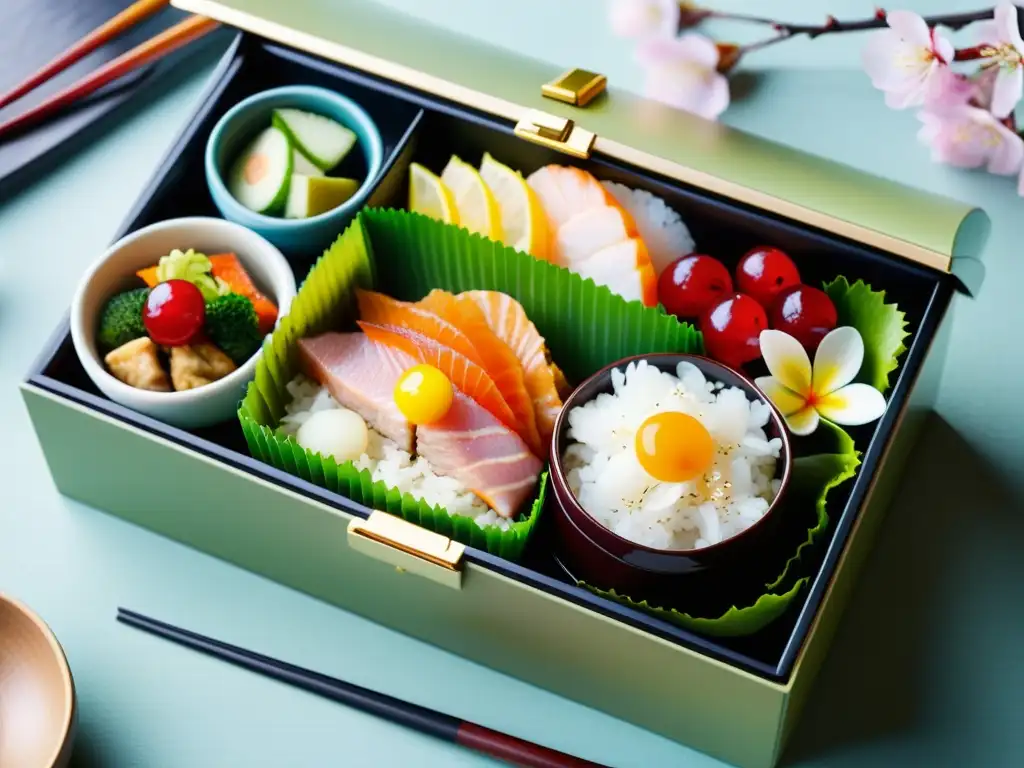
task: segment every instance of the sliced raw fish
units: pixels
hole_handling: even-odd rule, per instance
[[[396,405],[393,396],[395,385],[404,371],[416,364],[416,360],[400,350],[375,342],[362,333],[345,333],[329,332],[313,337],[300,339],[298,343],[302,364],[307,375],[327,388],[337,402],[361,415],[376,431],[395,442],[404,450],[411,453],[414,446],[414,430]]]
[[[534,406],[525,382],[525,376],[522,364],[510,347],[491,329],[483,312],[470,297],[456,296],[446,291],[435,289],[417,304],[452,322],[469,337],[484,363],[484,367],[498,388],[516,418],[518,426],[516,431],[523,437],[536,455],[546,458],[549,445],[541,440],[534,411]]]
[[[647,306],[656,306],[658,302],[657,295],[657,280],[644,244],[639,238],[632,238],[600,250],[587,259],[574,264],[573,270],[582,277],[592,279],[597,284],[609,287],[613,292],[628,300],[639,300]]]
[[[555,263],[571,269],[578,262],[588,258],[604,248],[615,245],[636,236],[636,231],[632,221],[623,209],[606,205],[592,208],[577,214],[561,225],[557,231],[554,245]]]
[[[359,326],[369,338],[376,342],[398,349],[420,362],[434,366],[447,376],[454,386],[484,407],[509,428],[516,429],[518,425],[515,417],[491,377],[480,367],[461,354],[428,337],[405,328],[391,325],[381,325],[358,321]]]
[[[437,473],[452,477],[470,489],[499,515],[506,518],[514,517],[533,494],[542,464],[518,434],[503,424],[472,398],[457,390],[452,405],[445,417],[433,424],[418,426],[416,432],[416,450]]]
[[[618,205],[614,198],[600,183],[596,178],[587,172],[571,166],[548,165],[539,169],[527,177],[527,182],[537,195],[553,228],[557,228],[574,216],[593,208],[611,204]]]
[[[524,383],[533,402],[539,435],[545,446],[549,446],[555,420],[563,406],[556,384],[556,375],[561,379],[560,374],[548,358],[544,340],[531,321],[520,303],[507,294],[493,291],[468,291],[458,295],[472,300],[481,310],[491,330],[509,347],[519,360],[524,373]]]
[[[461,330],[449,321],[442,318],[435,313],[415,304],[398,300],[383,294],[358,288],[356,294],[360,320],[380,325],[390,325],[407,328],[439,342],[468,358],[483,368],[483,361],[469,337]]]

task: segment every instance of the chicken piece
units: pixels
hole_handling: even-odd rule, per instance
[[[170,349],[170,363],[171,377],[175,390],[182,391],[209,384],[233,372],[237,368],[232,360],[215,345],[207,343],[194,344],[196,345],[175,346]]]
[[[136,388],[162,392],[169,392],[172,388],[166,372],[162,367],[158,355],[158,347],[149,337],[144,336],[126,343],[107,354],[104,360],[111,374],[124,383]]]

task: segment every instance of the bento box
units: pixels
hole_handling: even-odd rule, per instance
[[[350,3],[333,15],[314,2],[178,0],[179,6],[241,29],[188,123],[123,225],[118,244],[188,222],[236,218],[225,190],[209,182],[211,144],[237,106],[282,88],[326,89],[367,115],[380,139],[359,168],[357,203],[321,231],[250,220],[261,249],[284,256],[298,291],[277,290],[247,253],[255,288],[218,275],[223,240],[153,246],[152,261],[176,247],[161,278],[141,255],[129,263],[146,326],[117,342],[178,349],[152,300],[163,284],[206,303],[206,332],[216,342],[211,306],[233,290],[273,306],[259,341],[250,345],[231,413],[208,424],[117,400],[83,361],[78,302],[30,372],[21,390],[54,480],[62,493],[307,594],[741,766],[775,766],[796,723],[914,441],[936,395],[955,300],[977,300],[988,220],[980,210],[863,174],[604,87],[599,73],[563,72],[411,21],[372,3]],[[318,175],[313,135],[281,131],[307,157],[260,164],[242,198],[270,210],[282,190],[258,187],[266,173]],[[541,212],[519,213],[514,237],[504,207],[473,209],[452,177],[489,190],[505,179]],[[449,177],[453,156],[469,169]],[[199,264],[201,281],[180,265]]]

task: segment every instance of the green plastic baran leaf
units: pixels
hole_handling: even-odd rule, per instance
[[[799,546],[796,553],[785,565],[782,574],[766,587],[766,591],[751,605],[742,607],[732,606],[719,617],[695,617],[678,610],[653,606],[646,601],[636,601],[613,590],[604,591],[580,582],[582,586],[597,594],[641,610],[704,635],[723,637],[735,637],[749,635],[761,630],[783,614],[794,599],[806,585],[809,579],[805,575],[786,587],[805,550],[813,544],[828,525],[827,497],[832,490],[853,476],[859,463],[852,440],[845,431],[829,422],[822,422],[827,440],[834,447],[835,453],[823,453],[797,458],[794,462],[790,493],[815,505],[817,522],[808,532],[808,539]]]
[[[547,472],[539,478],[537,495],[529,509],[505,530],[493,525],[482,528],[469,517],[456,516],[372,480],[371,474],[310,452],[276,429],[291,397],[286,387],[300,371],[297,350],[298,339],[331,330],[353,330],[357,312],[356,287],[372,288],[399,299],[417,300],[436,288],[452,291],[496,289],[520,301],[546,342],[554,360],[571,381],[578,381],[608,363],[633,354],[658,351],[701,353],[703,341],[696,329],[658,310],[626,301],[589,280],[464,230],[404,211],[370,209],[362,211],[309,272],[285,317],[267,342],[238,414],[250,452],[255,458],[368,507],[384,510],[430,530],[510,560],[519,559],[543,507]]]
[[[864,361],[856,380],[871,385],[883,393],[889,388],[889,376],[898,366],[898,359],[906,350],[904,342],[909,335],[905,313],[899,310],[896,305],[885,303],[885,292],[873,290],[861,280],[852,284],[843,276],[823,285],[824,290],[836,307],[839,325],[855,327],[864,339],[865,351]]]

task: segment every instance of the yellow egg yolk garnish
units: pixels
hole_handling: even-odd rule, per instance
[[[396,383],[393,397],[398,408],[408,421],[415,425],[435,423],[444,417],[451,407],[454,396],[453,384],[437,367],[424,364],[420,364],[407,369]]]
[[[698,419],[680,412],[661,412],[648,417],[636,433],[635,449],[640,464],[647,473],[659,481],[678,483],[693,480],[708,470],[712,464],[715,450],[714,442],[708,431]]]

